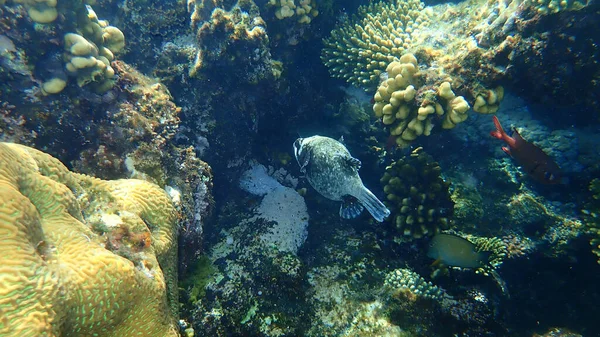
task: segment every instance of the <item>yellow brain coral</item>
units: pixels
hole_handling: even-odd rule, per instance
[[[37,150],[16,144],[0,143],[0,269],[0,336],[178,336],[175,323],[177,298],[176,293],[176,214],[167,196],[159,187],[143,181],[135,180],[104,181],[68,171],[58,160]]]

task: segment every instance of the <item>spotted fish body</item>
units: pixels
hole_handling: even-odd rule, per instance
[[[360,161],[352,156],[343,144],[331,138],[319,136],[314,136],[307,138],[299,138],[294,143],[294,150],[295,156],[300,166],[300,170],[305,174],[308,181],[313,188],[323,196],[331,200],[343,202],[340,211],[340,216],[344,218],[352,218],[358,216],[365,207],[377,221],[382,222],[391,212],[363,184],[358,172],[360,168]]]

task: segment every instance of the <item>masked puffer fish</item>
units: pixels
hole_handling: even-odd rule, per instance
[[[311,186],[324,197],[336,201],[342,201],[340,216],[347,219],[357,217],[365,207],[375,220],[382,222],[390,213],[383,203],[370,191],[364,186],[358,172],[362,163],[352,156],[343,144],[331,138],[320,136],[313,136],[308,138],[299,138],[294,143],[294,154],[300,166],[300,170],[306,177]]]

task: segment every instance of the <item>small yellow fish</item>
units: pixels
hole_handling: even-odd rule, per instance
[[[489,255],[483,252],[477,252],[473,243],[459,236],[448,234],[436,234],[432,239],[429,245],[427,256],[436,260],[433,264],[438,264],[440,263],[447,266],[467,268],[480,268],[488,264]]]

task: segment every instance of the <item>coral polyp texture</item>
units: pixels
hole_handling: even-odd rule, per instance
[[[440,300],[448,296],[444,290],[428,281],[427,281],[420,275],[409,269],[401,268],[402,269],[397,269],[387,274],[384,283],[384,287],[393,292],[408,292],[415,296],[435,300]]]
[[[387,221],[391,222],[393,227],[404,237],[413,238],[418,238],[436,233],[443,229],[449,228],[454,204],[450,197],[449,188],[449,183],[444,180],[441,175],[441,169],[438,163],[434,161],[432,157],[418,148],[411,155],[393,162],[389,165],[380,181],[384,186],[384,191],[387,199],[384,203],[392,213]]]
[[[0,256],[0,336],[178,336],[175,321],[177,317],[176,266],[176,213],[167,195],[155,185],[139,180],[106,181],[71,172],[55,158],[32,148],[10,143],[0,143]]]
[[[383,73],[390,62],[397,61],[411,46],[413,34],[422,26],[426,25],[429,21],[422,2],[418,0],[397,0],[393,2],[375,2],[359,8],[356,15],[331,32],[331,37],[325,38],[321,58],[334,77],[341,78],[359,87],[368,88],[374,88],[379,82],[379,75]]]
[[[375,93],[373,110],[376,116],[382,119],[383,124],[389,128],[390,135],[394,137],[398,146],[405,146],[421,135],[429,136],[434,126],[434,118],[443,119],[442,125],[443,129],[451,129],[465,120],[470,106],[462,96],[456,96],[451,87],[450,78],[445,78],[441,84],[431,85],[427,83],[437,79],[420,72],[416,57],[412,54],[403,54],[398,61],[393,61],[386,67],[385,78]]]

